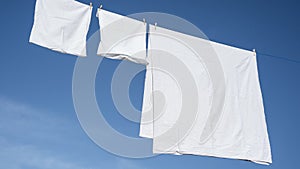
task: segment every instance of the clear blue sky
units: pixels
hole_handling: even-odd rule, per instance
[[[2,0],[0,6],[1,20],[0,33],[1,37],[0,72],[0,169],[92,169],[109,168],[131,169],[140,168],[152,169],[165,168],[208,168],[212,169],[223,168],[239,169],[260,168],[280,169],[285,168],[299,168],[297,164],[300,148],[300,88],[300,57],[298,52],[300,45],[300,9],[300,2],[296,0],[275,0],[271,1],[253,0],[232,0],[228,1],[204,0],[103,0],[99,1],[91,0],[96,7],[101,3],[107,9],[126,15],[139,12],[155,11],[173,14],[188,20],[197,26],[212,40],[247,49],[255,49],[260,53],[265,53],[299,61],[294,62],[258,54],[258,65],[273,156],[273,164],[269,166],[263,166],[244,161],[195,156],[183,156],[161,155],[153,158],[143,159],[128,159],[115,156],[101,149],[90,140],[81,128],[75,113],[72,100],[72,75],[76,57],[51,51],[47,49],[28,43],[33,19],[35,0]],[[137,136],[139,125],[128,121],[120,116],[114,107],[109,92],[111,73],[119,62],[106,59],[99,70],[97,77],[97,96],[104,98],[105,102],[100,103],[107,119],[116,129],[125,134]],[[142,101],[143,83],[144,73],[138,75],[132,84],[134,89],[130,93],[133,104],[140,109]],[[94,10],[89,36],[99,29]],[[89,0],[80,1],[89,4]]]

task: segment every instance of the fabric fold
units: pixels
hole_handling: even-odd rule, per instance
[[[83,4],[73,0],[36,0],[34,22],[31,33],[29,41],[30,42],[50,49],[56,51],[73,55],[82,56],[86,56],[86,38],[88,31],[90,23],[92,10],[89,5]]]
[[[147,64],[146,57],[146,31],[147,25],[143,22],[124,16],[115,13],[100,9],[97,14],[99,20],[100,32],[100,41],[97,53],[100,56],[106,57],[112,59],[123,59],[131,61],[136,63],[143,64]]]

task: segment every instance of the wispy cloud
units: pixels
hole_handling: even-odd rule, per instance
[[[19,169],[33,168],[48,169],[90,169],[86,166],[82,166],[78,161],[68,161],[66,157],[56,152],[51,147],[47,148],[47,142],[62,144],[71,143],[62,139],[72,138],[72,131],[68,119],[55,116],[51,113],[44,110],[40,110],[25,104],[20,103],[1,97],[0,98],[0,168]]]
[[[4,144],[1,143],[1,152],[0,151],[1,161],[1,165],[0,163],[1,168],[20,169],[29,168],[50,169],[56,168],[57,169],[85,169],[85,167],[79,165],[74,162],[71,162],[67,161],[62,157],[58,157],[50,152],[46,150],[42,150],[35,146],[29,145],[20,145],[12,144],[8,143]],[[6,147],[2,147],[4,145]]]
[[[58,116],[58,113],[51,112],[30,106],[30,105],[17,102],[1,97],[0,98],[0,134],[8,138],[12,138],[12,137],[16,140],[20,139],[23,140],[30,139],[31,143],[35,139],[39,141],[45,140],[43,141],[62,142],[66,142],[62,138],[68,137],[72,137],[74,133],[74,130],[70,120],[62,116]]]
[[[137,169],[146,168],[134,160],[129,159],[125,159],[111,155],[107,153],[103,153],[100,148],[96,146],[88,139],[86,135],[82,135],[79,123],[73,121],[63,116],[59,113],[52,112],[31,106],[31,105],[18,102],[0,96],[0,168],[15,169],[99,169],[104,168],[127,169]],[[95,146],[96,147],[85,151],[85,146],[91,147]],[[96,159],[92,160],[88,158],[92,157]],[[82,157],[80,153],[85,153]],[[90,157],[85,157],[86,153]],[[71,150],[75,148],[80,147],[75,150]]]
[[[125,159],[119,159],[117,165],[117,169],[147,169],[147,168],[140,164],[132,161],[133,160]]]

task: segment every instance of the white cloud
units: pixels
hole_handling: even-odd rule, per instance
[[[146,169],[145,167],[140,164],[137,163],[132,160],[126,159],[124,159],[120,158],[119,160],[118,158],[117,169]]]
[[[82,147],[87,145],[92,147],[91,141],[86,144],[81,142],[82,135],[77,133],[82,129],[74,129],[75,124],[67,118],[62,116],[58,113],[54,113],[36,108],[29,105],[13,101],[0,96],[0,168],[15,169],[96,169],[108,168],[125,169],[137,169],[146,168],[141,166],[133,160],[110,156],[102,158],[96,149],[93,153],[97,153],[97,161],[89,161],[88,157],[85,159],[76,159],[83,156],[75,156],[69,157],[73,152],[80,154],[84,152],[78,152],[83,149],[72,151],[69,150],[75,147]],[[84,153],[88,154],[91,152],[85,152]],[[54,145],[54,148],[50,147]],[[77,125],[79,126],[79,121]]]
[[[34,168],[47,169],[85,169],[85,167],[81,167],[81,166],[73,162],[69,162],[60,157],[57,157],[51,154],[51,152],[48,152],[44,150],[41,150],[34,146],[30,145],[19,145],[6,143],[6,147],[0,147],[1,149],[0,155],[2,163],[0,164],[1,168],[20,169],[22,169],[26,167]]]
[[[75,161],[70,162],[64,155],[61,155],[50,148],[47,149],[47,142],[63,144],[70,143],[67,141],[61,139],[66,138],[72,138],[70,123],[67,119],[57,117],[46,111],[37,109],[25,104],[19,103],[0,97],[0,168],[19,169],[29,168],[46,169],[89,169],[88,167],[82,166],[79,162]]]

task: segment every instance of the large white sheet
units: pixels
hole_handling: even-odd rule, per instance
[[[249,160],[257,163],[268,164],[272,162],[270,145],[268,136],[263,104],[257,69],[256,57],[254,52],[240,49],[183,34],[159,27],[155,28],[154,26],[150,25],[148,61],[145,83],[144,98],[140,131],[140,136],[149,138],[153,138],[153,153],[186,154],[212,156],[226,158]]]
[[[100,42],[97,54],[106,57],[113,59],[126,59],[136,63],[147,64],[146,60],[146,23],[124,16],[111,12],[102,9],[98,11],[97,16],[99,20],[101,41]]]
[[[89,5],[83,4],[79,2],[72,0],[36,0],[34,22],[31,33],[29,42],[57,51],[74,55],[81,56],[86,56],[86,36],[89,28],[92,10]]]

